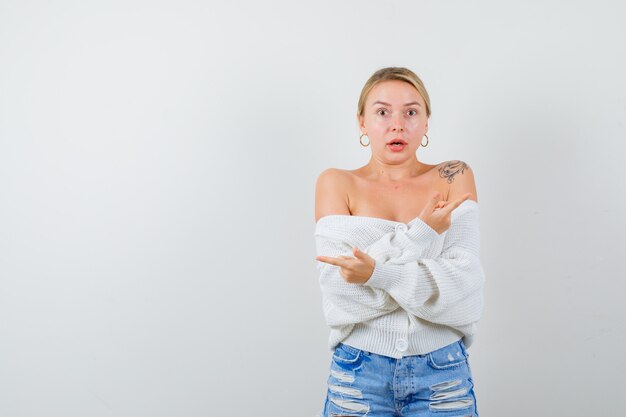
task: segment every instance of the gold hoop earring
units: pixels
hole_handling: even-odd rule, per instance
[[[363,136],[366,136],[366,134],[362,134],[359,139],[360,144],[365,147],[369,146],[370,142],[368,136],[368,142],[367,144],[363,144],[362,139]]]
[[[425,136],[427,140],[426,145],[425,145],[420,142],[420,145],[424,147],[428,146],[429,140],[428,136],[426,134],[423,136]]]

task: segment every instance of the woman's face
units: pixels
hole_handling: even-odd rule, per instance
[[[361,132],[367,134],[373,152],[387,159],[404,159],[415,154],[420,145],[423,137],[428,132],[428,121],[424,99],[412,85],[406,82],[398,80],[389,80],[378,83],[369,93],[364,108],[364,115],[358,117]],[[398,146],[390,144],[396,139],[404,141],[405,145]]]

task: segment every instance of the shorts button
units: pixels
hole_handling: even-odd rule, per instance
[[[395,231],[398,232],[406,232],[407,230],[407,226],[405,224],[401,223],[397,225],[396,224]]]
[[[404,339],[397,339],[396,342],[396,349],[399,351],[403,352],[407,350],[408,348],[408,344],[406,340]]]

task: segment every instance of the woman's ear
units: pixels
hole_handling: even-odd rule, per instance
[[[357,120],[358,126],[361,131],[361,133],[365,133],[364,121],[364,117],[359,115],[357,111]]]

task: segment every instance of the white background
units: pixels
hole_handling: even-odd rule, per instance
[[[353,169],[368,163],[371,148],[361,148],[355,114],[359,92],[370,74],[384,66],[407,66],[422,78],[433,100],[428,147],[419,149],[417,158],[429,164],[459,158],[474,168],[481,214],[482,261],[486,274],[486,309],[470,352],[480,416],[620,416],[626,367],[626,272],[625,168],[626,86],[624,3],[619,1],[361,1],[304,2],[116,1],[0,1],[0,413],[3,417],[42,416],[316,416],[324,402],[330,357],[314,258],[314,186],[318,173],[329,167]]]

